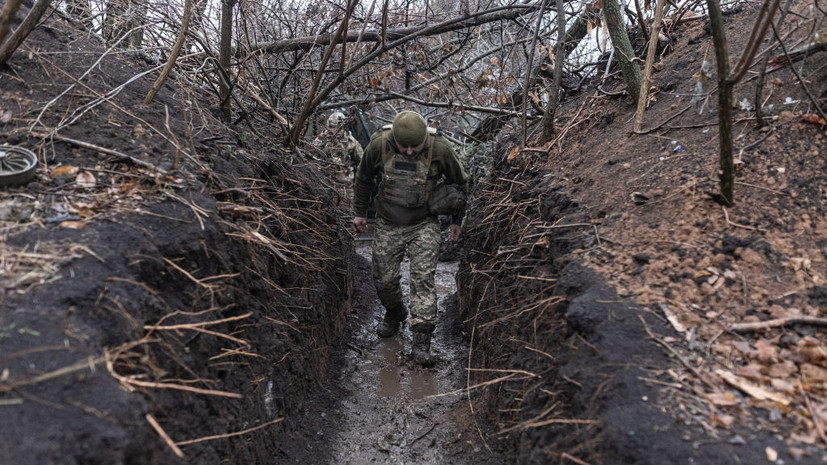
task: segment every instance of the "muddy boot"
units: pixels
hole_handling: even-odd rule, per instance
[[[430,346],[433,329],[433,325],[427,324],[420,324],[411,329],[413,338],[412,343],[412,357],[416,363],[424,367],[434,367],[435,361],[430,352]]]
[[[379,337],[386,338],[391,337],[396,334],[406,317],[406,313],[404,309],[400,311],[386,311],[383,321],[378,326],[376,332]]]

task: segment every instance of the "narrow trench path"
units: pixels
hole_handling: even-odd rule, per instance
[[[455,299],[457,262],[439,263],[436,274],[438,298],[438,322],[432,344],[432,352],[438,360],[436,367],[424,370],[409,359],[411,334],[406,325],[394,338],[382,339],[375,334],[375,328],[384,312],[373,287],[371,275],[372,229],[356,242],[353,312],[347,316],[344,339],[332,358],[328,378],[319,393],[307,403],[308,407],[294,429],[281,443],[280,449],[288,463],[321,464],[364,464],[368,463],[407,464],[472,464],[503,463],[482,441],[470,410],[466,393],[457,391],[466,387],[467,342],[462,333]],[[407,306],[407,258],[403,263],[403,287]]]

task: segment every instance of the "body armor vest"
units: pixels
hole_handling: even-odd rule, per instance
[[[382,150],[383,176],[380,188],[380,195],[384,201],[391,205],[407,208],[418,208],[426,205],[431,191],[434,187],[435,180],[428,180],[428,175],[432,158],[435,138],[433,134],[429,132],[428,141],[429,146],[426,158],[422,160],[418,155],[414,158],[409,158],[394,151],[387,153],[387,137],[389,130],[384,130],[382,136]]]

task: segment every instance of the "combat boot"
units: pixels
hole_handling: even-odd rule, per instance
[[[376,332],[379,337],[386,338],[391,337],[397,333],[401,325],[401,323],[405,321],[406,317],[406,313],[404,309],[400,311],[386,311],[384,318],[377,327]]]
[[[430,346],[433,329],[433,325],[427,324],[420,324],[413,328],[412,329],[412,357],[416,363],[424,367],[431,367],[436,363],[430,353]]]

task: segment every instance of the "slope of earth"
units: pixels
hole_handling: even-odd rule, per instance
[[[280,150],[277,140],[266,137],[275,126],[255,115],[248,115],[243,130],[227,128],[213,117],[214,100],[170,81],[151,105],[142,100],[159,71],[86,37],[54,14],[36,29],[0,73],[0,143],[24,146],[36,152],[39,162],[36,178],[26,186],[0,188],[0,460],[4,464],[271,463],[282,417],[298,414],[309,391],[318,386],[328,368],[330,347],[340,336],[351,290],[349,263],[353,248],[326,180],[296,152]]]
[[[635,102],[588,87],[566,99],[558,112],[556,137],[543,147],[530,141],[528,150],[520,150],[517,138],[505,135],[495,143],[492,171],[477,184],[475,204],[466,226],[467,253],[459,269],[460,309],[472,337],[473,367],[500,371],[475,373],[472,384],[489,382],[476,399],[483,418],[500,432],[491,443],[512,452],[518,463],[660,464],[665,463],[823,463],[827,458],[827,347],[824,334],[827,227],[824,216],[827,197],[825,126],[811,123],[816,110],[791,69],[782,66],[768,75],[764,93],[767,127],[756,127],[753,111],[735,110],[734,140],[738,167],[734,208],[724,208],[707,193],[717,192],[718,148],[717,93],[693,106],[690,101],[704,58],[715,63],[706,18],[688,20],[669,31],[673,49],[659,58],[652,83],[658,89],[645,114],[644,134],[631,136]],[[778,32],[789,48],[823,26],[823,16],[804,2],[795,2],[791,19]],[[822,51],[794,65],[823,111],[827,111],[827,72]],[[735,61],[743,49],[758,7],[747,7],[726,16],[730,53]],[[760,54],[746,79],[734,89],[742,109],[753,101]],[[620,83],[606,82],[601,88],[621,89]],[[708,83],[715,83],[714,63]]]

